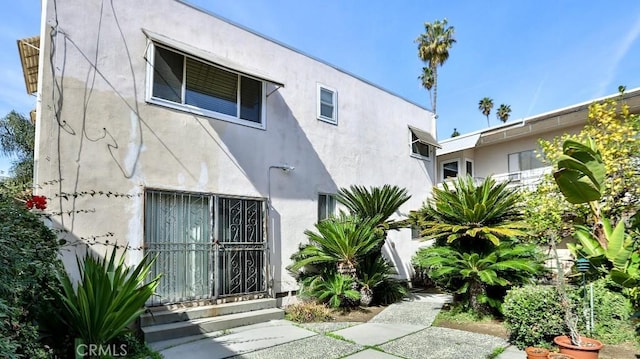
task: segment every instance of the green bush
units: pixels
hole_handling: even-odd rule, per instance
[[[634,340],[634,328],[630,319],[633,313],[633,309],[630,300],[621,293],[622,287],[605,278],[594,282],[594,329],[591,336],[608,344],[617,344],[622,342]],[[581,314],[587,303],[585,303],[583,288],[581,287],[574,287],[569,293],[570,298],[577,304],[577,314]],[[578,315],[579,321],[579,328],[581,332],[586,334],[586,319],[584,315]],[[587,300],[589,300],[589,285],[587,285]]]
[[[10,357],[44,358],[50,355],[39,340],[39,332],[47,320],[54,316],[51,314],[57,312],[57,305],[55,299],[58,288],[54,272],[63,266],[58,258],[59,245],[55,236],[36,215],[26,210],[24,204],[18,203],[11,199],[0,196],[0,261],[0,339],[0,357]],[[54,331],[59,334],[64,330],[58,328]]]
[[[318,322],[322,322],[329,321],[333,319],[327,306],[323,304],[319,304],[312,301],[301,302],[287,306],[285,309],[286,315],[286,319],[299,323]]]
[[[490,308],[500,312],[503,298],[507,290],[513,286],[531,283],[534,278],[545,272],[541,255],[535,245],[522,244],[508,240],[504,240],[488,252],[465,252],[452,246],[436,246],[420,249],[413,259],[413,264],[419,268],[424,269],[437,286],[443,289],[456,294],[456,302],[464,308],[474,311],[480,316],[492,313]]]
[[[510,342],[521,349],[530,346],[538,346],[549,347],[554,337],[565,333],[564,316],[564,311],[560,304],[560,297],[556,288],[552,286],[529,285],[512,289],[508,291],[503,303],[503,312],[505,324],[510,333]]]
[[[360,293],[353,289],[355,282],[351,276],[340,274],[322,274],[311,278],[307,278],[302,284],[302,295],[307,297],[316,298],[320,301],[327,304],[333,308],[348,306],[352,306],[352,302],[360,300]]]
[[[67,272],[63,270],[58,271],[58,279],[64,291],[59,295],[65,307],[61,312],[60,318],[67,326],[73,330],[73,334],[82,339],[85,344],[104,344],[125,332],[128,325],[139,317],[144,311],[144,304],[153,293],[159,282],[160,275],[145,282],[155,258],[151,259],[147,253],[139,265],[135,267],[126,267],[123,254],[117,262],[115,248],[109,257],[102,258],[94,254],[87,254],[82,262],[78,257],[77,262],[80,273],[80,280],[75,287]]]

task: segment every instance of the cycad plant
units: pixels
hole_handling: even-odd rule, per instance
[[[134,268],[124,265],[124,255],[117,261],[114,249],[109,258],[102,258],[93,254],[87,254],[83,261],[77,257],[77,262],[80,273],[80,280],[75,287],[67,272],[61,269],[56,275],[64,290],[60,295],[64,310],[60,315],[62,321],[67,327],[72,329],[86,344],[104,344],[124,332],[127,326],[144,312],[144,304],[154,292],[159,282],[160,275],[145,282],[155,258],[151,258],[146,254],[140,264]]]
[[[458,303],[477,314],[488,314],[491,308],[500,310],[502,299],[507,289],[513,286],[529,283],[536,276],[544,273],[543,258],[536,246],[512,243],[511,241],[504,241],[492,251],[484,253],[472,252],[462,252],[449,246],[438,246],[422,249],[415,256],[413,261],[416,266],[428,270],[430,278],[443,289],[454,292],[457,296]]]
[[[487,241],[492,244],[488,248],[499,245],[501,240],[508,238],[524,236],[526,226],[522,219],[519,207],[520,196],[516,189],[507,188],[508,182],[498,183],[490,176],[477,185],[470,176],[460,177],[452,183],[452,188],[447,183],[443,183],[443,189],[433,188],[433,197],[418,213],[418,224],[424,229],[422,235],[430,239],[437,239],[439,244],[453,244],[464,250],[478,249],[487,246]]]
[[[308,230],[304,232],[309,238],[310,243],[302,248],[294,257],[294,264],[290,266],[290,270],[297,272],[309,265],[318,266],[327,265],[334,268],[337,273],[356,276],[359,263],[367,254],[378,247],[381,240],[375,233],[375,226],[379,219],[379,215],[365,221],[357,217],[342,213],[338,216],[320,222],[315,225],[317,232]]]
[[[326,303],[333,308],[338,308],[350,302],[357,302],[360,298],[360,294],[357,290],[353,289],[354,280],[351,276],[333,273],[324,277],[320,276],[316,276],[307,288],[307,294],[318,299],[319,300]]]
[[[367,188],[363,186],[352,185],[348,188],[342,188],[337,192],[336,200],[345,206],[351,214],[365,219],[378,218],[376,225],[381,226],[386,230],[397,228],[396,222],[388,219],[398,211],[399,207],[411,198],[405,189],[397,186],[385,185],[381,187],[375,187]]]

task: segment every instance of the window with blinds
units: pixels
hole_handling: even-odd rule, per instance
[[[243,75],[160,46],[155,45],[153,60],[151,99],[160,104],[164,104],[198,113],[204,115],[231,121],[263,125],[262,106],[263,102],[264,86],[263,82]]]

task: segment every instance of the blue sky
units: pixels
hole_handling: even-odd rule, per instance
[[[456,43],[450,52],[450,58],[439,71],[438,106],[438,138],[449,138],[454,128],[463,134],[487,127],[486,119],[477,109],[478,101],[486,96],[494,100],[495,107],[490,117],[492,125],[498,124],[494,111],[502,102],[512,107],[511,121],[614,93],[620,83],[630,88],[640,87],[640,1],[574,0],[494,0],[486,1],[464,0],[452,1],[406,0],[397,2],[377,0],[327,0],[320,2],[305,2],[289,0],[230,0],[222,1],[190,0],[192,4],[206,9],[361,77],[425,107],[430,107],[427,92],[421,86],[417,78],[423,65],[418,59],[414,39],[424,31],[424,22],[445,18],[455,27]],[[39,34],[40,0],[8,1],[0,17],[0,109],[0,116],[14,109],[26,115],[35,106],[35,98],[26,94],[16,43],[17,39]],[[0,157],[0,171],[8,168],[9,160]]]

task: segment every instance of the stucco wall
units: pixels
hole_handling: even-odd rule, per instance
[[[512,140],[499,142],[491,145],[484,145],[460,151],[445,154],[437,157],[438,171],[438,182],[442,181],[442,164],[456,159],[460,160],[459,164],[459,168],[464,171],[464,160],[469,159],[473,161],[474,165],[474,177],[483,178],[493,175],[505,174],[509,172],[508,165],[508,154],[531,150],[539,150],[538,141],[540,139],[551,140],[566,133],[573,134],[577,133],[582,129],[583,125],[579,125],[542,133],[537,133],[533,135],[514,138]]]
[[[404,213],[419,207],[430,191],[434,174],[434,163],[410,157],[408,125],[428,130],[435,128],[433,113],[327,65],[173,0],[153,0],[104,2],[95,0],[43,1],[45,13],[41,44],[41,86],[37,124],[36,173],[38,192],[50,198],[50,210],[57,227],[63,229],[70,243],[113,243],[134,247],[129,253],[129,263],[136,263],[141,257],[143,243],[144,189],[151,188],[245,196],[265,199],[271,194],[273,208],[269,213],[271,265],[275,293],[297,288],[295,282],[286,272],[290,256],[305,239],[303,232],[317,220],[317,192],[334,193],[339,188],[353,184],[372,185],[394,184],[407,188],[413,198],[400,209]],[[247,69],[254,69],[284,84],[284,89],[267,84],[266,131],[146,103],[146,51],[148,40],[142,32],[144,28],[229,60]],[[316,120],[317,82],[336,89],[338,94],[338,126]],[[409,230],[390,234],[390,256],[400,267],[400,274],[410,275],[409,260],[418,243],[410,241]],[[296,167],[294,171],[285,173],[269,166],[286,164]],[[102,253],[105,246],[94,244],[90,248]],[[69,247],[71,255],[83,245]]]

